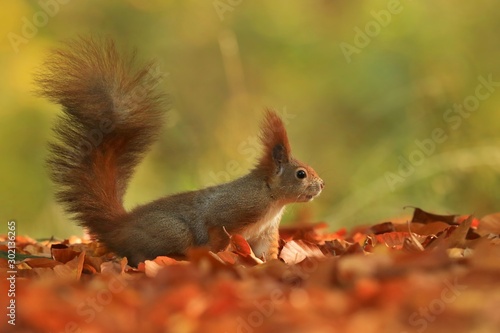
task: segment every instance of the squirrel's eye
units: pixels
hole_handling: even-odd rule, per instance
[[[296,177],[299,179],[303,179],[307,177],[307,174],[305,170],[301,169],[296,172]]]

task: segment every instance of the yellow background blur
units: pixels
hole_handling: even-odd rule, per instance
[[[76,1],[61,0],[19,1],[3,2],[0,24],[2,34],[1,55],[0,190],[0,221],[16,219],[19,233],[39,237],[63,237],[80,232],[53,200],[53,189],[44,166],[51,126],[60,111],[59,107],[33,96],[32,74],[41,64],[49,49],[66,39],[89,34],[111,36],[124,48],[137,47],[140,59],[156,58],[164,78],[159,89],[169,92],[172,107],[160,140],[137,170],[126,197],[127,208],[170,193],[197,188],[242,175],[254,164],[253,154],[244,153],[256,136],[264,107],[273,107],[289,116],[287,125],[294,155],[314,167],[327,183],[324,193],[312,203],[292,206],[285,219],[289,221],[299,215],[326,221],[334,228],[362,223],[371,223],[407,213],[403,208],[407,204],[440,213],[473,213],[479,216],[499,210],[500,186],[500,4],[495,0],[471,2],[433,1],[284,1],[243,0],[189,1]]]

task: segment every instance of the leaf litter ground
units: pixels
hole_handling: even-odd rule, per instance
[[[280,260],[257,259],[246,242],[240,235],[230,235],[230,246],[225,251],[214,253],[202,248],[191,250],[185,262],[164,256],[142,263],[136,268],[128,266],[126,258],[118,258],[97,242],[85,241],[75,237],[60,243],[53,240],[38,241],[25,237],[16,237],[16,260],[14,266],[9,268],[7,236],[0,236],[0,271],[5,277],[1,279],[1,306],[8,315],[11,302],[15,301],[15,326],[8,323],[7,315],[0,323],[0,332],[314,332],[499,332],[500,325],[500,214],[492,214],[479,219],[469,216],[437,215],[415,208],[413,217],[406,223],[388,222],[329,233],[326,223],[304,224],[280,229]],[[7,279],[15,269],[15,297],[7,297],[12,280]]]

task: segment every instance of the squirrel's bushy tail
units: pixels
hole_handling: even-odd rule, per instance
[[[40,94],[63,106],[63,114],[54,127],[57,141],[50,144],[50,153],[48,163],[52,178],[57,187],[57,200],[63,204],[67,212],[73,213],[80,224],[101,238],[114,231],[122,216],[126,214],[122,201],[133,170],[154,140],[162,124],[163,106],[164,96],[154,91],[160,77],[152,71],[152,64],[135,67],[135,53],[122,58],[111,40],[98,40],[91,38],[81,38],[68,42],[64,48],[54,50],[36,77],[36,81]]]

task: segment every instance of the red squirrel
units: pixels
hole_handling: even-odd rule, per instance
[[[267,259],[277,258],[279,237],[278,228],[285,205],[294,202],[307,202],[318,196],[324,187],[324,182],[311,167],[293,158],[283,122],[275,112],[267,109],[261,130],[262,154],[255,167],[246,175],[233,181],[199,190],[170,195],[127,211],[123,205],[123,198],[134,169],[159,134],[162,126],[164,97],[155,90],[159,79],[151,76],[151,64],[137,65],[133,54],[121,55],[112,40],[97,40],[93,38],[80,38],[71,41],[64,47],[53,51],[35,80],[41,95],[62,106],[63,114],[54,127],[57,141],[50,144],[48,163],[51,177],[57,188],[56,198],[77,221],[108,248],[120,256],[127,257],[131,265],[160,256],[184,257],[189,247],[206,246],[213,251],[224,250],[230,242],[228,234],[240,234],[248,241],[256,256]],[[94,144],[89,144],[89,137],[98,137]]]

